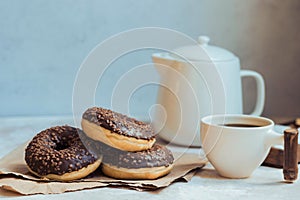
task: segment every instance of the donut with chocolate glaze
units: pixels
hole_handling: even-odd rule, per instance
[[[101,167],[103,173],[108,176],[119,179],[155,179],[165,175],[169,173],[173,167],[174,158],[171,151],[165,147],[154,143],[154,145],[151,149],[137,152],[127,152],[118,150],[108,146],[102,143],[98,143],[98,148],[103,156],[103,159]]]
[[[112,147],[125,151],[140,151],[150,149],[156,141],[155,138],[156,134],[150,124],[145,123],[129,117],[125,115],[106,109],[98,107],[93,107],[85,111],[82,117],[82,121],[81,123],[83,131],[87,134],[87,136],[93,139],[104,143]]]
[[[106,155],[101,166],[102,172],[106,175],[114,178],[121,179],[156,179],[165,175],[169,173],[173,167],[173,161],[174,159],[172,153],[165,147],[158,145],[154,145],[151,149],[143,151],[137,152],[125,152],[123,151],[113,155],[108,154],[109,156]]]
[[[25,158],[29,171],[35,175],[45,179],[50,179],[62,181],[68,181],[82,178],[93,172],[100,166],[102,158],[95,153],[89,152],[80,140],[79,134],[83,134],[81,130],[68,126],[57,126],[45,130],[37,134],[28,145],[25,151]]]

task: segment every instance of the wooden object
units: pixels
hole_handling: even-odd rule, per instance
[[[289,182],[295,181],[297,179],[298,175],[298,162],[297,158],[298,140],[298,133],[297,129],[286,129],[284,132],[284,149],[283,158],[284,156],[283,169],[284,179]]]
[[[267,157],[263,163],[262,165],[277,168],[283,168],[283,149],[280,149],[272,147]],[[300,144],[298,144],[297,153],[297,158],[299,164],[300,162]]]
[[[278,148],[274,147],[272,147],[267,157],[263,163],[262,165],[267,166],[278,168],[283,168],[283,160],[284,162],[283,155],[284,157],[283,149]],[[296,120],[281,124],[283,125],[287,125],[291,127],[292,128],[299,128],[300,126],[300,118],[297,118]],[[298,144],[297,153],[297,158],[299,164],[300,162],[300,144]]]

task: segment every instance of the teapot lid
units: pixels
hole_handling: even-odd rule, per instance
[[[209,55],[210,61],[226,61],[231,60],[236,58],[236,56],[231,52],[225,49],[216,46],[210,45],[208,44],[210,40],[210,38],[206,36],[198,36],[198,41],[199,45],[191,45],[187,46],[185,46],[174,49],[174,52],[181,56],[185,57],[187,59],[195,61],[209,61],[208,57]],[[208,55],[205,55],[205,54],[201,48],[198,46],[202,47],[206,53]],[[174,56],[177,57],[179,56]]]

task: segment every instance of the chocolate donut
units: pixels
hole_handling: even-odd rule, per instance
[[[129,117],[125,115],[103,108],[93,107],[85,111],[82,117],[82,123],[81,123],[83,131],[91,138],[104,143],[115,148],[126,151],[140,151],[150,149],[156,141],[155,138],[156,134],[150,124],[145,123]]]
[[[101,167],[104,174],[111,177],[121,179],[155,179],[165,175],[169,173],[173,167],[173,163],[174,159],[171,151],[165,147],[157,144],[154,145],[151,149],[137,152],[127,152],[116,149],[99,142],[96,145],[99,152],[103,155],[103,159]]]
[[[105,158],[102,164],[102,172],[106,175],[114,178],[125,179],[155,179],[165,175],[169,173],[173,167],[173,161],[174,159],[172,153],[165,147],[158,145],[154,145],[151,149],[143,151],[137,152],[124,152],[122,151],[117,153],[109,154],[103,154]]]
[[[83,178],[97,169],[101,163],[102,157],[88,151],[81,141],[79,135],[79,134],[83,134],[81,130],[68,126],[57,126],[45,130],[36,135],[28,145],[25,151],[25,158],[29,171],[38,176],[43,178],[64,181],[68,181]]]

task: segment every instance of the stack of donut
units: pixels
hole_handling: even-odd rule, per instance
[[[169,173],[173,166],[173,156],[170,150],[163,146],[155,144],[156,139],[155,138],[156,134],[153,129],[149,124],[145,123],[113,111],[103,108],[93,107],[84,112],[81,125],[83,130],[87,137],[93,139],[94,143],[92,142],[94,146],[95,152],[99,152],[103,157],[101,168],[104,174],[115,178],[128,179],[155,179]]]
[[[59,126],[50,128],[43,131],[36,135],[28,145],[25,151],[25,160],[30,172],[42,178],[63,181],[68,181],[83,178],[96,170],[100,166],[104,174],[111,177],[125,179],[155,179],[169,173],[173,166],[174,159],[172,153],[165,147],[154,143],[156,134],[150,125],[145,123],[110,110],[102,108],[94,107],[85,111],[82,117],[82,130],[68,126]]]

